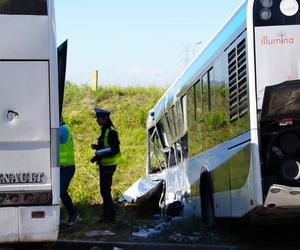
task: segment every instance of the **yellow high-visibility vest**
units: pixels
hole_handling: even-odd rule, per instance
[[[70,128],[67,125],[63,125],[67,127],[68,131],[68,139],[66,143],[60,143],[60,166],[63,167],[75,165],[74,152],[74,145],[72,135]]]
[[[104,166],[109,166],[116,165],[121,162],[121,152],[120,152],[115,155],[110,157],[103,157],[101,160],[101,165]],[[117,132],[113,127],[109,127],[111,128],[107,128],[105,133],[104,140],[104,148],[108,148],[110,147],[108,143],[108,135],[110,130],[113,130]]]

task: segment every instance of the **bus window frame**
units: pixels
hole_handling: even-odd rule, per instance
[[[48,1],[46,0],[24,0],[21,2],[18,0],[18,3],[15,2],[15,3],[11,0],[7,1],[7,2],[0,4],[0,15],[23,15],[44,16],[48,16]],[[31,7],[36,6],[36,9]]]

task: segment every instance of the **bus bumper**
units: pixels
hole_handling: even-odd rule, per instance
[[[285,207],[300,206],[300,187],[291,187],[277,184],[273,184],[269,189],[264,206],[265,207],[273,208],[276,207]]]
[[[43,241],[46,242],[53,241],[57,240],[59,227],[59,221],[60,209],[59,204],[55,206],[15,207],[0,208],[0,225],[4,225],[0,227],[0,243],[19,242],[39,242]]]

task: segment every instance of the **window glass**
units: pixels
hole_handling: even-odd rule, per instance
[[[162,119],[162,124],[165,132],[166,138],[166,146],[170,146],[172,140],[171,136],[171,132],[169,126],[168,120],[167,119],[167,115],[164,115]]]
[[[209,78],[207,73],[202,77],[201,81],[202,89],[201,87],[202,101],[202,106],[203,114],[204,114],[208,113],[209,109]]]
[[[182,108],[181,101],[178,101],[176,104],[176,113],[178,128],[178,134],[180,138],[183,134],[184,129],[183,118]]]
[[[192,87],[188,90],[188,119],[189,127],[191,127],[195,120],[195,97],[194,88],[195,90],[194,86]]]
[[[168,118],[171,135],[172,141],[173,143],[175,140],[175,128],[174,124],[175,126],[174,120],[173,109],[170,109],[167,114],[168,114]]]
[[[209,110],[215,109],[214,108],[216,100],[216,89],[217,85],[215,81],[214,72],[212,67],[208,72],[209,84]]]
[[[160,138],[163,148],[164,148],[168,145],[167,141],[167,137],[163,126],[162,121],[159,121],[157,124],[157,128],[158,134]]]
[[[183,118],[184,129],[183,134],[186,130],[187,132],[188,127],[188,123],[187,108],[187,97],[185,94],[181,99],[181,104],[182,108]]]
[[[173,118],[174,124],[175,135],[174,139],[175,139],[177,138],[179,134],[178,121],[176,109],[176,106],[174,105],[171,110]]]
[[[0,14],[13,15],[47,15],[47,0],[0,0]]]
[[[198,120],[199,121],[202,117],[202,103],[201,88],[201,84],[200,79],[195,85],[195,96],[196,106],[195,104],[196,108],[196,120]]]
[[[150,131],[149,129],[150,146],[149,144],[150,162],[150,173],[152,173],[161,172],[166,166],[165,155],[164,155],[162,146],[157,132],[155,129],[151,129]]]

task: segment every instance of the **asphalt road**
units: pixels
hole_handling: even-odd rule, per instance
[[[43,249],[54,250],[86,250],[137,250],[141,249],[146,250],[167,250],[172,249],[176,250],[203,249],[213,250],[222,249],[230,250],[257,249],[261,250],[268,249],[281,249],[285,250],[294,249],[300,249],[300,224],[292,221],[286,224],[255,225],[250,225],[246,223],[240,223],[240,221],[229,220],[225,221],[219,221],[216,227],[212,228],[210,233],[206,235],[212,235],[210,239],[205,239],[200,242],[188,244],[164,242],[166,243],[158,243],[155,238],[144,241],[123,242],[113,241],[84,241],[80,240],[66,241],[58,241],[54,243],[46,244],[37,244],[7,245],[0,246],[0,250],[30,250],[39,250]]]

